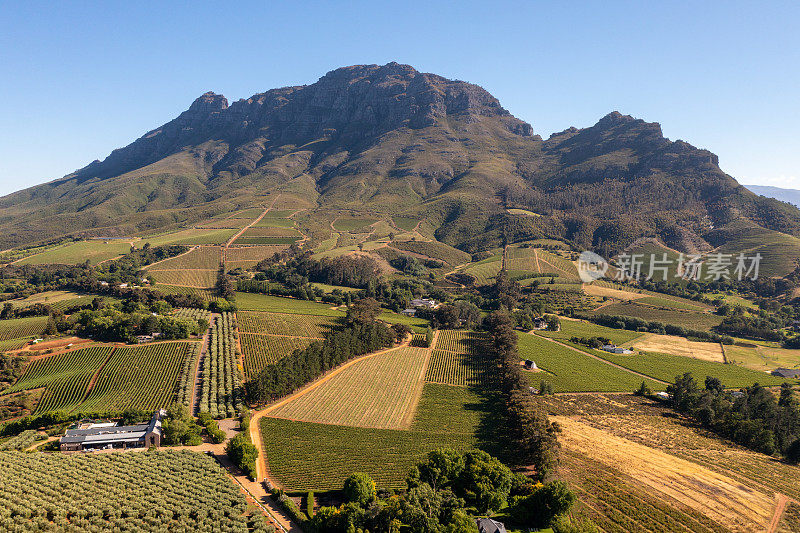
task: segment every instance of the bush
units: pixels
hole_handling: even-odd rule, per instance
[[[541,528],[548,527],[555,518],[568,512],[576,498],[563,481],[554,481],[544,485],[529,496],[521,498],[517,501],[512,510],[512,517],[520,524]]]
[[[255,480],[257,474],[256,465],[258,458],[258,449],[250,442],[248,433],[239,433],[239,434],[228,442],[225,449],[227,454],[233,463],[237,465],[251,480]]]
[[[376,488],[374,480],[367,473],[353,473],[344,481],[344,493],[347,501],[361,504],[365,504],[374,499],[376,492]]]

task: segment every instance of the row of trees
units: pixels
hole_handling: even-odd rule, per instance
[[[517,336],[513,326],[513,321],[506,311],[495,311],[483,323],[490,335],[493,354],[501,368],[501,391],[504,396],[506,407],[506,423],[511,441],[509,445],[514,451],[514,458],[521,464],[534,466],[536,478],[543,481],[553,474],[558,463],[558,452],[559,446],[557,438],[560,429],[557,424],[549,421],[547,414],[531,393],[529,384],[522,374],[517,346]]]
[[[297,350],[274,364],[266,366],[259,374],[245,384],[246,398],[251,405],[263,404],[286,395],[316,378],[331,369],[354,357],[389,346],[397,339],[397,333],[385,325],[374,320],[380,308],[376,300],[364,299],[354,303],[348,312],[347,328],[330,332],[324,341],[314,342],[306,348]]]
[[[757,384],[743,390],[741,395],[734,395],[726,390],[718,378],[706,377],[703,388],[699,386],[690,372],[676,377],[674,385],[668,387],[672,404],[675,409],[692,417],[699,423],[724,437],[744,446],[769,455],[781,454],[791,463],[800,463],[800,405],[790,383],[783,384],[777,397],[773,392]]]

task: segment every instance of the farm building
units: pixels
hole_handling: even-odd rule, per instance
[[[611,344],[601,346],[602,350],[612,353],[621,354],[632,354],[634,350],[627,349]]]
[[[547,321],[542,317],[537,317],[532,320],[534,330],[546,330],[547,328]]]
[[[668,401],[669,401],[671,397],[669,393],[665,392],[661,391],[663,392],[658,392],[656,393],[656,397],[661,400]]]
[[[432,309],[436,309],[437,305],[436,301],[432,299],[427,299],[424,298],[420,299],[413,299],[410,304],[410,308],[422,307],[426,307]]]
[[[772,372],[773,375],[785,378],[800,378],[800,369],[796,369],[778,368]]]
[[[106,423],[90,424],[86,427],[81,427],[77,429],[68,429],[60,440],[60,451],[77,451],[97,449],[130,448],[136,448],[160,445],[162,435],[161,418],[166,415],[166,411],[160,410],[155,412],[149,423],[126,426],[119,426]]]
[[[481,518],[476,520],[477,527],[480,533],[506,533],[505,527],[503,523],[493,520],[489,518]]]
[[[524,363],[524,367],[528,370],[534,370],[538,369],[538,368],[535,362],[531,360],[525,360]]]
[[[407,308],[402,311],[401,314],[407,316],[414,317],[416,313],[416,309],[411,308]]]

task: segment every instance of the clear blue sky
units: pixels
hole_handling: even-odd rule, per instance
[[[440,2],[419,2],[43,2],[0,2],[0,195],[63,176],[175,117],[203,92],[213,89],[233,101],[274,87],[311,83],[331,69],[352,64],[398,61],[426,71],[479,84],[498,97],[503,105],[545,137],[570,126],[587,127],[613,109],[661,124],[666,135],[717,152],[723,169],[744,183],[757,183],[800,188],[800,2]]]

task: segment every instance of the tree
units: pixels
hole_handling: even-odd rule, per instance
[[[451,449],[445,448],[439,448],[428,453],[425,461],[415,466],[411,471],[407,480],[407,485],[411,488],[417,486],[421,483],[427,483],[435,490],[450,484],[460,475],[463,470],[465,465],[463,456],[459,453]]]
[[[635,392],[634,390],[634,394],[638,396],[648,396],[652,395],[652,391],[644,380],[641,384],[639,387]]]
[[[512,474],[509,468],[496,458],[483,451],[475,451],[464,454],[464,466],[452,487],[454,492],[465,499],[469,505],[475,506],[479,512],[484,513],[500,509],[506,502],[509,495],[512,483]]]
[[[706,376],[704,384],[705,390],[719,394],[724,391],[724,387],[722,384],[720,379],[716,377]]]
[[[376,494],[376,488],[374,480],[367,473],[353,473],[345,480],[343,488],[347,501],[357,503],[364,505],[374,499]]]
[[[555,517],[567,513],[576,500],[576,496],[569,489],[565,482],[556,480],[544,485],[530,495],[519,500],[512,509],[512,515],[518,523],[538,528],[543,528],[549,526]]]
[[[378,301],[373,298],[368,297],[355,301],[349,308],[347,312],[347,319],[348,323],[360,323],[365,324],[373,322],[380,312],[380,305]]]
[[[790,444],[787,450],[786,455],[786,461],[792,464],[796,464],[800,463],[800,438],[797,438]]]

